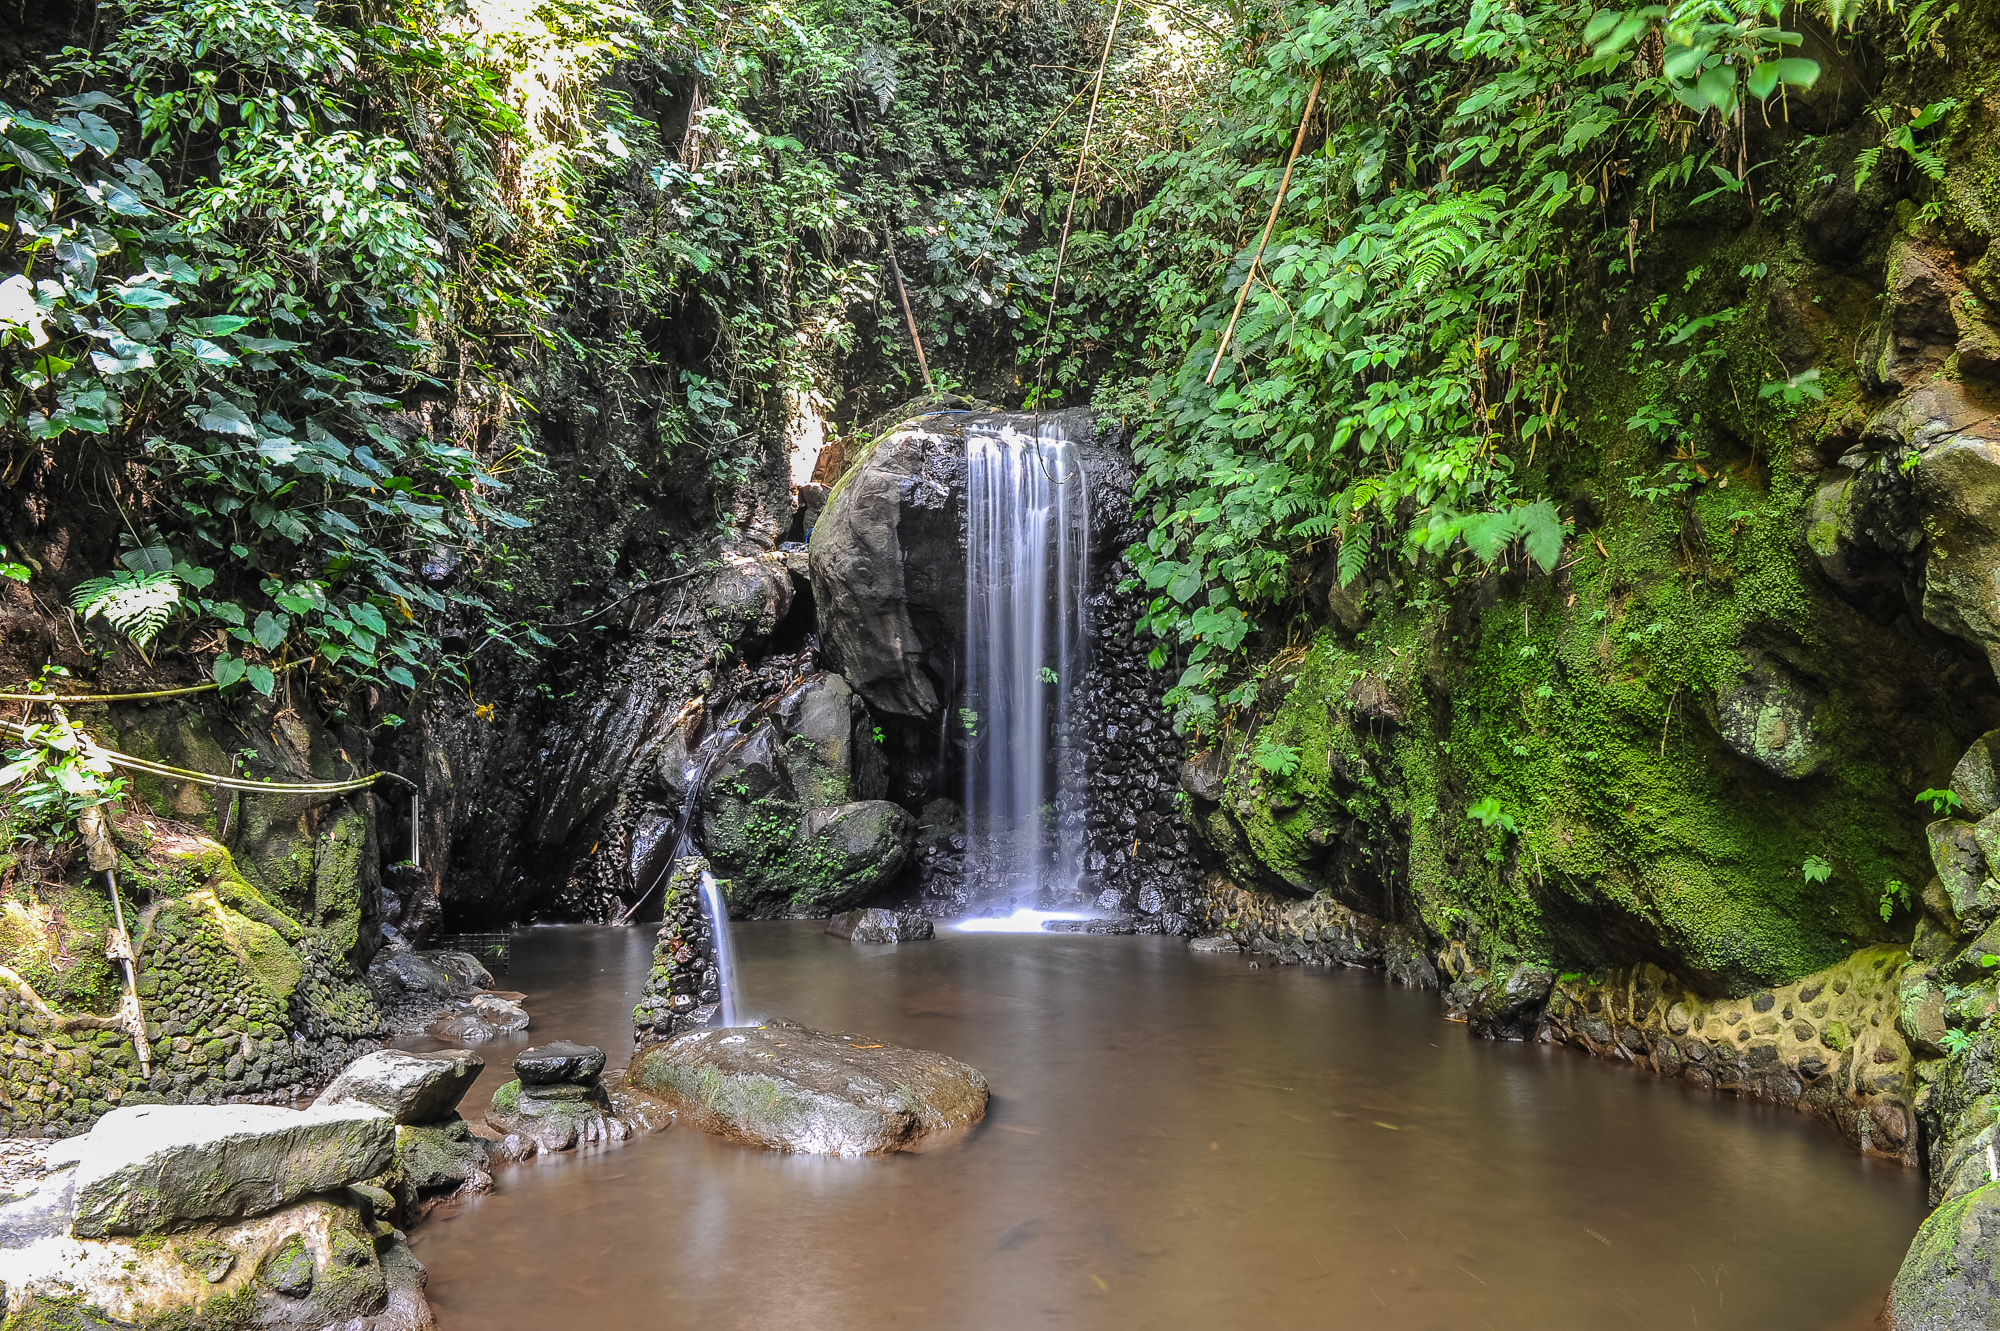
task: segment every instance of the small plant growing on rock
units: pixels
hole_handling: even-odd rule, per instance
[[[1300,751],[1297,747],[1283,744],[1261,736],[1251,756],[1256,765],[1267,773],[1280,778],[1290,777],[1298,768],[1300,763]]]
[[[1828,881],[1832,875],[1832,865],[1818,854],[1807,855],[1801,866],[1801,874],[1807,884],[1816,884]]]
[[[1879,903],[1880,918],[1885,922],[1889,920],[1897,909],[1908,909],[1911,903],[1910,892],[1906,883],[1896,879],[1886,881]]]
[[[1955,1029],[1946,1031],[1940,1040],[1940,1044],[1948,1055],[1956,1056],[1966,1053],[1973,1044],[1972,1036],[1966,1031]]]
[[[1955,812],[1963,807],[1963,801],[1956,793],[1948,789],[1931,788],[1920,792],[1916,798],[1917,803],[1929,803],[1934,817],[1942,817]]]
[[[1496,797],[1490,795],[1483,798],[1468,808],[1467,813],[1468,817],[1479,822],[1489,831],[1498,830],[1505,834],[1518,835],[1521,830],[1517,821],[1504,811]]]

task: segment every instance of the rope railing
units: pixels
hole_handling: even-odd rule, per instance
[[[183,696],[218,689],[218,684],[210,682],[202,684],[147,692],[92,695],[73,695],[0,692],[0,701],[63,704],[92,704],[131,701]]]

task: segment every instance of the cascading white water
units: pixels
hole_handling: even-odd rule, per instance
[[[737,974],[726,906],[719,884],[711,872],[704,871],[700,877],[700,896],[713,938],[718,981],[719,1003],[719,1026],[728,1027],[737,1025]]]
[[[1082,874],[1081,781],[1069,735],[1069,695],[1084,662],[1088,531],[1087,490],[1077,450],[1059,423],[1045,422],[1032,437],[1012,427],[972,426],[968,431],[967,629],[965,667],[967,717],[966,809],[971,854],[967,861],[988,910],[1070,904]]]

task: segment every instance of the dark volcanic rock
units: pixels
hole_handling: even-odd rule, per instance
[[[513,1061],[513,1068],[525,1086],[539,1086],[566,1083],[594,1085],[605,1067],[606,1055],[602,1049],[566,1041],[555,1041],[525,1050]]]
[[[876,943],[889,944],[933,939],[935,932],[932,920],[920,914],[882,909],[858,909],[835,915],[829,921],[826,933],[857,943]]]
[[[774,1150],[840,1155],[865,1155],[915,1148],[931,1135],[976,1124],[987,1111],[988,1085],[978,1070],[942,1054],[894,1047],[859,1035],[822,1033],[788,1022],[776,1021],[760,1026],[697,1031],[641,1051],[627,1076],[625,1090],[661,1099],[692,1124],[717,1135]]]

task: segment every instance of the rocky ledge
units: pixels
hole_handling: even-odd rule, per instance
[[[819,1032],[790,1022],[774,1021],[763,1025],[696,1031],[640,1051],[624,1081],[627,1092],[660,1100],[693,1126],[728,1139],[773,1150],[851,1156],[920,1149],[933,1137],[975,1125],[986,1113],[989,1087],[980,1071],[942,1054],[896,1047],[861,1035]]]

